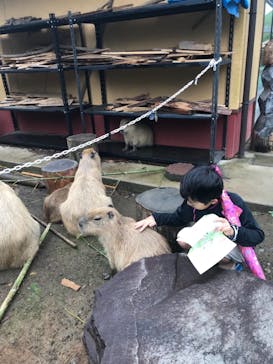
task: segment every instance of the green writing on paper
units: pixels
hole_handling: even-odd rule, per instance
[[[219,237],[223,236],[223,233],[216,231],[212,232],[209,232],[205,234],[204,238],[200,239],[190,250],[192,252],[198,249],[202,249],[205,250],[212,244],[214,239]]]

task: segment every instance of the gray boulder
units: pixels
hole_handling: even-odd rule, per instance
[[[83,338],[91,363],[122,364],[172,364],[176,363],[195,364],[219,364],[223,363],[234,364],[273,363],[273,284],[259,280],[249,273],[223,270],[216,266],[201,276],[194,268],[185,254],[170,254],[157,257],[144,259],[135,263],[119,273],[97,290],[95,296],[95,303],[92,316],[85,326]]]

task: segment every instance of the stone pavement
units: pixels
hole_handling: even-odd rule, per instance
[[[219,165],[223,173],[225,188],[230,191],[238,193],[246,202],[254,207],[268,210],[273,209],[273,152],[269,153],[259,153],[245,152],[245,158],[240,159],[236,158],[229,160],[220,161]],[[102,166],[104,181],[105,183],[114,184],[118,182],[122,185],[132,186],[132,189],[139,192],[149,188],[162,187],[175,187],[179,188],[179,183],[167,179],[164,175],[164,167],[133,162],[108,160],[103,160]],[[55,151],[40,149],[33,149],[23,148],[5,145],[0,145],[0,168],[10,167],[15,165],[33,161],[44,157],[53,155]],[[41,167],[49,162],[43,162],[43,163],[29,168],[28,170],[41,174]]]

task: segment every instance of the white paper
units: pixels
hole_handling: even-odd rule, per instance
[[[219,218],[217,215],[213,214],[209,214],[204,216],[197,222],[191,227],[186,227],[179,231],[177,235],[177,241],[182,241],[192,246],[194,245],[208,233],[214,231],[216,231],[219,225],[219,221],[218,223]]]
[[[190,260],[198,272],[202,274],[216,264],[228,254],[232,249],[236,247],[236,244],[226,237],[223,233],[219,232],[212,232],[206,234],[204,238],[200,240],[189,250],[188,255]]]
[[[192,263],[200,274],[201,274],[216,264],[228,254],[232,249],[236,247],[236,244],[229,239],[222,233],[217,230],[219,222],[219,217],[214,214],[209,214],[204,216],[196,223],[191,227],[187,227],[180,230],[177,236],[177,241],[184,242],[192,246],[188,253],[188,256]]]

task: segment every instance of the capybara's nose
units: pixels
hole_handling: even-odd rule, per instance
[[[86,218],[85,217],[81,217],[78,222],[79,228],[82,229],[83,228],[85,223],[86,223]]]

